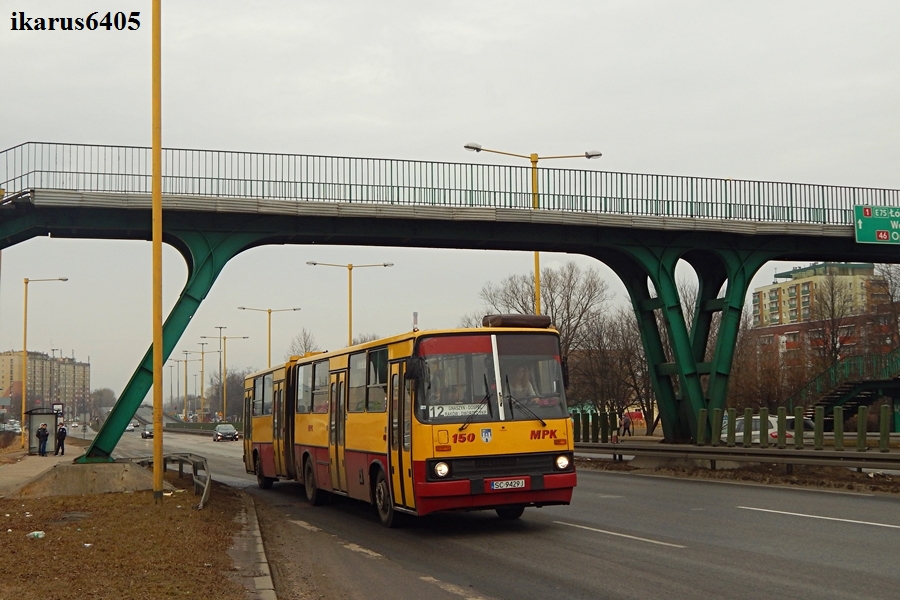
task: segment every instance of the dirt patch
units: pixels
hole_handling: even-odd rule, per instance
[[[668,465],[654,469],[636,469],[630,465],[628,461],[614,461],[607,459],[576,458],[576,468],[585,469],[644,472],[668,476],[726,480],[774,485],[793,485],[813,488],[900,494],[900,476],[881,473],[859,473],[851,469],[840,467],[822,467],[802,465],[793,465],[789,472],[786,465],[778,464],[766,464],[744,465],[734,469],[720,469],[714,470],[697,467],[679,467]]]
[[[3,549],[3,559],[0,563],[0,598],[35,600],[70,598],[89,598],[93,600],[154,599],[185,596],[231,600],[245,600],[249,593],[238,583],[232,560],[227,551],[244,520],[245,502],[240,493],[214,481],[209,503],[201,512],[190,507],[197,502],[190,478],[179,479],[176,473],[167,473],[166,480],[177,488],[186,489],[155,503],[152,491],[34,498],[0,498],[0,545]],[[44,531],[44,538],[27,537],[33,531]]]

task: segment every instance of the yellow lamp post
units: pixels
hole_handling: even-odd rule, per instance
[[[361,265],[347,264],[346,265],[309,261],[305,264],[312,266],[326,266],[344,268],[348,269],[348,346],[352,345],[352,273],[354,268],[379,267],[393,267],[394,263],[365,264]]]
[[[26,419],[27,395],[27,325],[28,303],[28,285],[32,282],[63,281],[68,281],[67,278],[62,277],[58,278],[34,279],[24,278],[23,328],[23,339],[21,375],[22,388],[21,395],[21,419],[20,426],[22,431],[21,446],[25,450],[28,435],[25,421]]]
[[[269,308],[267,309],[255,308],[240,306],[238,310],[245,310],[267,312],[268,316],[268,343],[267,364],[267,368],[271,366],[271,316],[273,312],[299,311],[302,308],[296,308],[274,309]]]
[[[205,351],[204,346],[209,344],[204,342],[205,343],[198,343],[201,347],[201,351],[183,351],[186,353],[202,354],[199,360],[201,362],[200,385],[200,413],[204,415],[205,405],[205,399],[204,395],[205,391],[205,386],[204,382],[205,374]]]
[[[222,382],[222,409],[223,419],[225,416],[227,403],[226,403],[227,395],[226,397],[227,365],[227,339],[249,339],[249,336],[219,336],[222,343],[222,374],[220,375]],[[202,339],[216,339],[211,336],[201,336]]]
[[[598,158],[603,155],[598,151],[587,151],[582,154],[576,155],[540,156],[536,152],[529,155],[518,154],[500,151],[484,148],[479,144],[475,143],[470,143],[463,146],[467,150],[477,152],[488,152],[530,160],[531,166],[532,208],[536,210],[539,206],[539,195],[537,166],[539,160],[559,159],[568,158],[584,158],[589,159]],[[535,314],[540,315],[541,311],[540,288],[540,266],[539,251],[534,251],[535,293]]]

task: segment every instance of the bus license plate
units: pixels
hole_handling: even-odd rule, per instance
[[[525,479],[516,479],[512,480],[508,480],[494,481],[490,482],[490,490],[497,490],[516,489],[525,487]]]

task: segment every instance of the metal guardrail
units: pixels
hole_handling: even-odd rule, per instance
[[[532,208],[531,168],[527,167],[387,159],[182,149],[163,149],[163,194],[286,200],[457,207]],[[854,204],[884,206],[900,204],[900,190],[569,169],[539,168],[539,209],[570,212],[838,225],[852,225]],[[150,148],[94,145],[29,142],[0,152],[0,185],[9,195],[36,188],[125,193],[150,193],[151,159]]]
[[[202,496],[196,508],[201,511],[208,500],[210,492],[211,475],[206,458],[201,456],[189,453],[176,453],[163,455],[163,471],[167,470],[169,463],[179,463],[179,477],[183,477],[185,465],[191,465],[194,490],[194,494]],[[132,460],[146,468],[153,466],[153,457],[145,457]]]
[[[780,463],[789,464],[896,470],[900,469],[900,452],[888,452],[845,450],[830,450],[758,448],[719,447],[646,443],[575,443],[576,451],[601,454],[647,456],[663,458],[697,460],[709,460],[711,469],[715,469],[715,462],[719,461]]]

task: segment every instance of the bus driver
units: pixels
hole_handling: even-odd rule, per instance
[[[519,399],[528,398],[536,396],[537,394],[529,379],[526,367],[524,365],[520,365],[515,368],[512,376],[509,380],[509,392],[514,398]]]

